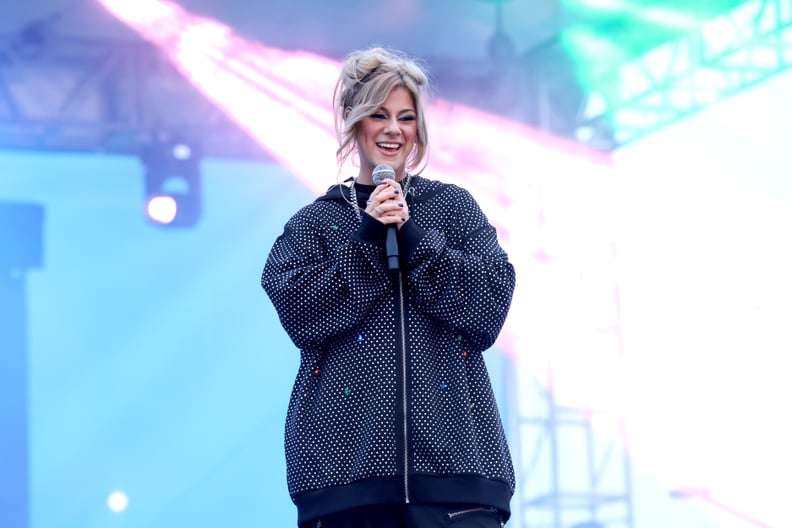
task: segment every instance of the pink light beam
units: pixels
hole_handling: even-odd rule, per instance
[[[474,194],[496,228],[516,267],[529,270],[539,259],[545,263],[557,257],[574,258],[576,265],[582,262],[576,254],[583,248],[610,244],[608,215],[603,213],[604,194],[609,191],[601,183],[610,171],[610,158],[545,134],[511,120],[437,98],[427,105],[431,139],[431,177],[461,184]],[[158,47],[186,78],[237,122],[301,182],[319,194],[329,186],[328,175],[337,173],[331,96],[341,64],[306,51],[283,51],[239,38],[228,26],[193,14],[167,0],[146,0],[133,3],[122,0],[97,0],[112,13]],[[505,349],[514,352],[520,342],[533,349],[553,351],[558,341],[552,332],[544,334],[519,322],[530,312],[534,291],[518,288],[509,320],[499,343]],[[577,196],[571,216],[545,214],[544,203],[564,203]],[[574,221],[588,214],[583,223]]]

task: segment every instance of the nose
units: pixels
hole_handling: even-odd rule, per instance
[[[398,134],[400,131],[398,120],[395,116],[388,119],[385,128],[385,132],[389,134]]]

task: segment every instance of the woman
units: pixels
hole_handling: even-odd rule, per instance
[[[512,463],[482,353],[494,343],[506,318],[515,282],[514,271],[491,226],[471,195],[462,188],[418,176],[429,148],[422,100],[428,81],[424,69],[401,53],[375,48],[353,53],[346,59],[334,93],[339,166],[356,154],[360,170],[349,186],[339,184],[292,216],[272,248],[263,272],[262,285],[277,310],[282,324],[302,354],[288,409],[285,438],[289,492],[298,509],[298,526],[331,528],[456,526],[460,528],[504,526],[515,484]],[[389,228],[398,232],[398,270],[389,270],[384,249]],[[371,174],[383,164],[393,169],[391,176],[376,186]]]

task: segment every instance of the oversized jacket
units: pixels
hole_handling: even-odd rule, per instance
[[[497,240],[496,232],[469,192],[457,186],[414,176],[406,197],[411,218],[399,229],[400,270],[388,272],[384,252],[385,226],[352,206],[348,187],[334,185],[326,194],[297,212],[288,222],[269,253],[261,283],[274,305],[284,328],[300,351],[301,359],[288,408],[285,431],[288,487],[301,523],[348,508],[387,502],[473,503],[496,507],[507,516],[515,482],[512,462],[482,353],[494,344],[507,315],[515,283],[514,269]],[[361,208],[373,187],[356,186]]]

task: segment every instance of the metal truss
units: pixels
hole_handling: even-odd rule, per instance
[[[174,140],[199,143],[205,156],[216,157],[263,159],[269,158],[261,147],[198,91],[153,47],[144,42],[105,41],[56,37],[45,32],[28,30],[10,37],[0,37],[0,148],[137,155],[143,146],[159,140]]]
[[[626,425],[622,415],[611,410],[560,405],[552,391],[552,375],[548,370],[547,379],[535,378],[531,388],[535,390],[537,408],[519,419],[519,430],[521,459],[518,466],[519,492],[517,507],[519,528],[634,528],[634,518],[630,462],[627,447]],[[608,426],[594,425],[599,422],[606,422]],[[528,391],[523,380],[523,391]]]
[[[579,118],[578,128],[593,137],[606,130],[618,146],[629,143],[657,129],[679,120],[733,94],[756,84],[792,66],[792,0],[751,0],[707,23],[696,33],[669,43],[621,67],[617,73],[603,80],[592,88],[589,107]]]
[[[513,372],[511,407],[515,408],[509,415],[509,428],[518,440],[516,455],[517,488],[510,525],[519,528],[633,528],[635,522],[627,426],[624,408],[626,394],[624,374],[620,292],[616,272],[616,251],[614,245],[603,241],[591,246],[585,257],[565,255],[563,249],[548,259],[540,258],[531,281],[557,293],[557,307],[535,307],[547,311],[546,320],[541,317],[516,338],[515,345],[524,358]]]

